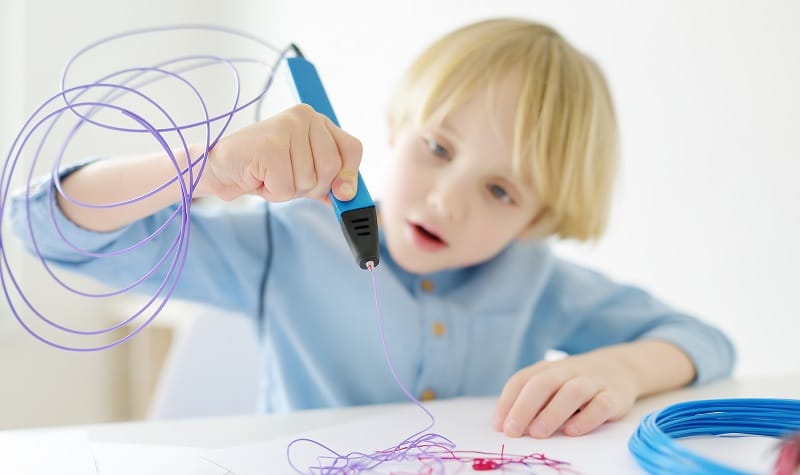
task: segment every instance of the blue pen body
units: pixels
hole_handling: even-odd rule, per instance
[[[379,243],[376,208],[359,171],[357,179],[357,190],[354,198],[348,201],[338,200],[331,191],[330,196],[331,202],[344,234],[358,265],[362,268],[367,269],[367,263],[371,261],[374,267],[379,264]],[[301,56],[287,58],[287,64],[296,88],[300,101],[311,106],[314,110],[328,117],[336,126],[340,125],[331,105],[314,65]]]

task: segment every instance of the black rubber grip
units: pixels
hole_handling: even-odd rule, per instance
[[[367,269],[367,263],[372,261],[374,266],[379,265],[379,237],[376,210],[374,206],[347,211],[341,214],[340,220],[342,229],[348,243],[358,265],[363,269]]]

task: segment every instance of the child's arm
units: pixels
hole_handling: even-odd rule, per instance
[[[204,303],[251,316],[257,314],[262,296],[257,289],[266,274],[273,242],[270,227],[276,225],[267,206],[255,204],[222,212],[216,207],[192,207],[191,232],[185,260],[180,261],[176,244],[182,224],[174,203],[181,197],[177,184],[142,203],[104,210],[77,206],[62,197],[57,207],[52,202],[58,194],[49,179],[12,196],[7,217],[14,231],[27,249],[64,269],[91,277],[113,287],[127,286],[146,275],[147,279],[135,288],[135,292],[152,293],[164,282],[174,283],[173,265],[184,266],[171,296]],[[295,196],[279,189],[281,183],[296,195],[327,194],[332,182],[336,188],[360,160],[360,143],[337,128],[329,128],[328,119],[311,111],[307,106],[300,106],[222,139],[214,149],[196,196],[215,194],[224,198],[233,198],[245,190],[222,191],[219,183],[236,183],[234,172],[239,167],[248,173],[262,163],[265,176],[261,185],[250,191],[269,199],[288,199]],[[96,203],[109,203],[141,195],[168,181],[176,173],[169,158],[155,156],[138,158],[116,158],[92,162],[67,175],[62,184],[73,198]],[[298,193],[294,180],[304,176],[303,169],[318,181],[315,188]]]
[[[324,199],[332,188],[338,199],[349,200],[354,193],[361,154],[360,142],[331,123],[329,119],[315,112],[308,105],[298,105],[269,119],[249,126],[220,140],[209,153],[207,164],[193,197],[214,195],[228,201],[250,193],[271,201],[283,201],[302,196]],[[76,201],[93,204],[106,204],[124,201],[146,194],[173,178],[177,172],[171,160],[164,153],[134,158],[97,161],[69,175],[62,184],[64,191]],[[59,195],[58,205],[70,220],[83,228],[95,231],[111,231],[136,221],[180,200],[180,186],[176,183],[151,197],[123,207],[95,208],[80,206]],[[185,169],[187,161],[183,150],[176,152],[177,163]],[[193,158],[200,156],[202,149],[192,147]],[[185,172],[184,179],[188,190],[190,177]],[[200,168],[197,164],[194,169],[196,175]]]
[[[556,326],[543,331],[555,332],[552,346],[572,356],[553,362],[540,362],[522,369],[509,379],[503,390],[495,412],[495,428],[513,436],[526,433],[536,437],[548,437],[560,428],[569,435],[580,435],[589,432],[605,421],[618,419],[627,413],[639,397],[696,382],[704,382],[729,374],[735,359],[735,350],[723,333],[697,319],[670,308],[641,289],[616,283],[598,273],[564,261],[557,261],[548,283],[540,296],[538,311],[548,315],[558,315],[553,321]]]
[[[561,427],[566,435],[584,435],[604,422],[621,418],[628,412],[639,397],[683,386],[691,382],[695,376],[695,366],[684,352],[669,342],[652,339],[610,346],[554,362],[543,361],[518,371],[505,385],[496,408],[494,428],[512,437],[528,434],[534,437],[548,437]]]

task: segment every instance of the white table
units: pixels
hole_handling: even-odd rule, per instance
[[[397,405],[376,405],[346,408],[302,411],[289,414],[243,416],[180,420],[133,422],[80,426],[88,431],[90,440],[97,441],[190,446],[212,448],[223,447],[263,440],[336,424],[362,417],[372,416]],[[661,394],[640,400],[622,421],[636,423],[646,414],[676,402],[688,400],[718,398],[759,397],[800,399],[800,373],[794,374],[729,379],[698,387],[691,387]],[[433,401],[427,404],[434,406],[442,402]],[[29,431],[5,431],[9,434]]]
[[[208,418],[188,420],[153,421],[45,428],[0,432],[0,453],[5,448],[11,457],[0,460],[0,472],[36,475],[63,472],[65,466],[71,467],[69,474],[84,475],[102,467],[104,473],[136,474],[143,473],[198,474],[197,469],[219,475],[221,466],[226,473],[269,473],[277,465],[286,465],[287,442],[303,431],[327,432],[326,440],[336,439],[340,433],[346,439],[346,426],[357,425],[361,434],[375,435],[360,428],[374,423],[375,419],[413,411],[418,416],[418,410],[407,403],[297,412],[290,414]],[[625,441],[644,415],[679,401],[715,398],[734,398],[751,397],[800,399],[800,374],[782,375],[730,379],[699,387],[687,388],[640,400],[619,425],[609,425],[588,436],[570,440],[567,454],[561,458],[583,469],[591,465],[594,474],[643,473],[628,452]],[[434,414],[451,413],[449,421],[458,420],[461,413],[469,417],[469,427],[477,430],[479,440],[496,445],[504,444],[527,447],[521,453],[527,453],[528,441],[504,439],[488,427],[489,421],[494,399],[433,401],[426,404]],[[726,444],[713,453],[723,453],[721,460],[730,461],[731,454],[745,454],[757,449],[754,457],[746,457],[740,460],[758,462],[750,468],[757,472],[772,462],[763,458],[765,439],[744,442],[750,445],[734,447]],[[564,452],[564,438],[538,442],[538,448],[549,442],[555,444],[541,450],[545,453]],[[446,418],[436,423],[448,434],[462,434],[446,428]],[[263,465],[243,467],[254,456]],[[609,456],[596,460],[596,451]],[[292,471],[284,467],[281,472]],[[487,427],[477,427],[485,422]]]

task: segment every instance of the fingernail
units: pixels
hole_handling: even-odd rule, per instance
[[[503,431],[506,435],[514,437],[519,437],[522,433],[522,428],[519,424],[512,420],[507,419],[503,426]]]
[[[575,435],[579,433],[580,431],[580,427],[578,424],[574,423],[570,423],[570,424],[565,425],[563,431],[568,435]]]
[[[356,173],[346,170],[341,170],[336,178],[337,186],[336,184],[337,196],[347,200],[352,199],[355,195],[357,177]]]
[[[338,195],[343,198],[347,199],[351,199],[355,193],[353,185],[346,181],[344,181],[339,184],[338,189]]]
[[[529,428],[529,432],[531,436],[536,437],[543,437],[547,435],[547,428],[539,421],[534,421]]]

